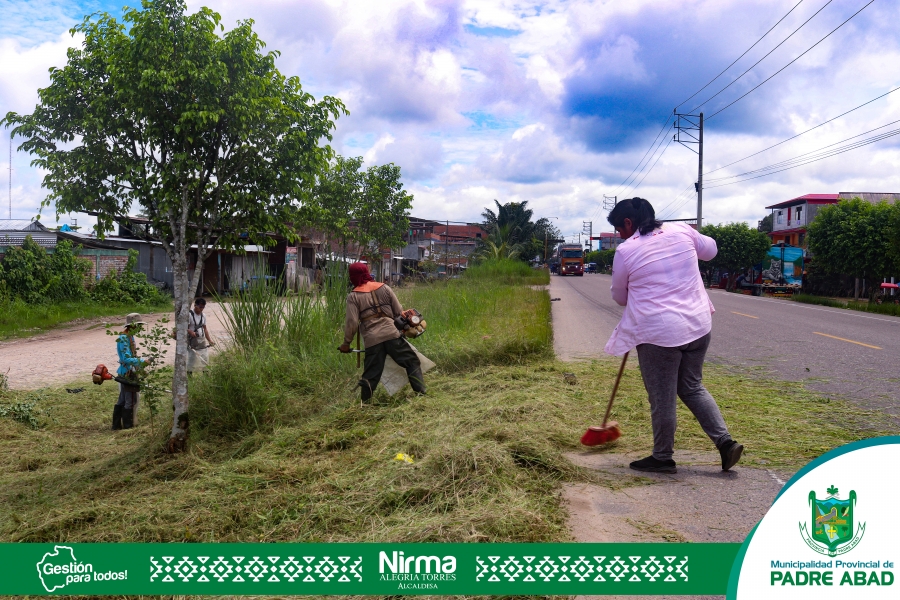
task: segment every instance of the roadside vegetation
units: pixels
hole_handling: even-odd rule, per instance
[[[0,338],[28,336],[73,320],[120,315],[135,311],[150,312],[171,309],[171,298],[147,282],[145,275],[136,271],[137,252],[131,251],[126,265],[121,273],[111,272],[100,280],[90,281],[88,275],[90,268],[88,262],[78,256],[78,249],[67,240],[61,240],[51,255],[28,235],[21,247],[9,247],[0,265]]]
[[[168,433],[151,429],[145,413],[136,428],[112,433],[106,420],[117,393],[113,386],[69,385],[85,391],[0,392],[0,408],[28,402],[36,424],[0,415],[0,541],[524,541],[568,541],[560,483],[579,480],[617,488],[651,483],[647,479],[599,474],[573,466],[563,453],[582,450],[578,440],[586,427],[599,421],[617,365],[615,360],[563,364],[552,358],[549,296],[533,283],[542,276],[520,268],[489,264],[459,279],[397,290],[403,305],[420,309],[429,324],[427,333],[413,343],[439,366],[427,374],[428,396],[418,398],[405,389],[392,398],[379,389],[370,404],[360,405],[355,358],[338,354],[340,315],[330,303],[344,300],[340,281],[326,283],[323,302],[297,296],[284,302],[284,326],[277,327],[264,315],[269,296],[264,288],[230,302],[232,335],[247,327],[255,332],[218,357],[208,371],[191,379],[193,437],[187,453],[167,456],[162,450]],[[800,387],[711,367],[706,379],[734,433],[748,447],[742,464],[790,472],[824,451],[849,441],[881,434],[879,416],[803,391]],[[625,434],[616,444],[592,452],[624,452],[648,448],[652,439],[646,398],[636,367],[627,369],[614,414]],[[709,442],[683,409],[677,443],[681,449],[709,450]],[[577,384],[564,384],[564,372],[574,372]],[[412,456],[412,464],[396,459],[398,452]]]
[[[885,302],[880,304],[874,301],[856,301],[851,299],[845,300],[837,299],[806,294],[796,294],[791,298],[795,301],[803,303],[838,308],[848,309],[885,315],[900,316],[900,304],[895,304],[890,301],[890,296],[885,297]]]

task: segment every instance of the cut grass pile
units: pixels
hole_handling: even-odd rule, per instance
[[[86,301],[77,301],[31,305],[18,300],[0,302],[0,339],[29,336],[59,326],[77,319],[89,319],[112,316],[119,316],[134,312],[148,313],[172,310],[172,301],[154,305],[124,305]]]
[[[115,388],[93,386],[78,394],[47,390],[39,401],[56,419],[37,431],[10,419],[0,419],[0,541],[564,541],[569,539],[558,491],[562,481],[589,481],[614,488],[645,484],[641,478],[600,475],[573,467],[561,454],[579,449],[578,439],[586,426],[599,420],[617,364],[613,360],[572,364],[543,359],[512,366],[490,366],[429,376],[429,397],[420,398],[404,392],[393,398],[378,394],[376,404],[363,406],[347,393],[319,413],[237,439],[199,438],[185,455],[167,456],[159,453],[160,439],[151,439],[145,414],[138,429],[113,433],[107,429]],[[831,448],[850,441],[887,433],[871,427],[879,418],[840,401],[828,401],[792,385],[737,376],[719,367],[709,367],[707,381],[735,435],[747,448],[742,464],[791,471]],[[625,433],[616,444],[595,452],[623,452],[649,449],[652,437],[647,406],[637,368],[627,369],[614,415]],[[692,417],[679,408],[678,449],[712,450]],[[574,371],[579,382],[572,386],[563,383],[563,371]],[[412,465],[394,459],[399,451],[415,457]]]

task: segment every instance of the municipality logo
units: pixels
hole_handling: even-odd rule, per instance
[[[824,499],[818,499],[815,491],[809,491],[808,502],[811,508],[811,517],[808,530],[807,523],[800,522],[800,532],[807,545],[815,552],[832,557],[846,553],[855,548],[862,538],[865,530],[865,523],[859,523],[854,536],[854,509],[857,498],[856,491],[850,491],[848,500],[841,500],[838,488],[832,485],[825,492],[829,495]]]
[[[62,588],[71,583],[90,581],[93,568],[91,564],[84,563],[77,560],[71,547],[57,545],[52,552],[47,552],[37,564],[37,570],[43,586],[48,593]]]

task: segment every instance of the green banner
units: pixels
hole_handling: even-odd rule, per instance
[[[34,595],[61,594],[72,595],[355,595],[368,594],[517,595],[723,595],[726,590],[728,575],[740,544],[592,543],[534,544],[384,544],[380,543],[290,544],[201,544],[20,544],[0,544],[0,559],[4,575],[0,580],[0,595]]]

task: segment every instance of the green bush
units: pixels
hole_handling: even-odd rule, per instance
[[[136,271],[138,252],[130,248],[128,259],[125,267],[121,273],[110,272],[93,286],[90,293],[91,298],[97,302],[112,303],[143,304],[159,304],[165,300],[165,296],[154,286],[148,282],[145,274]]]
[[[18,298],[29,304],[40,304],[48,301],[55,302],[85,298],[84,277],[90,268],[88,262],[76,256],[76,250],[69,240],[60,240],[53,254],[49,254],[29,236],[25,238],[22,247],[9,246],[0,267],[0,279],[5,297]]]

